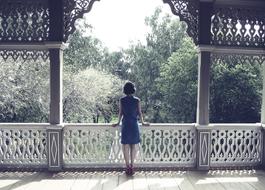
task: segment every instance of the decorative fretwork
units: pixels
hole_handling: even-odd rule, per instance
[[[261,47],[261,48],[265,46],[265,14],[264,10],[259,10],[242,8],[230,7],[223,7],[219,8],[215,8],[214,13],[212,17],[212,24],[211,29],[212,35],[212,39],[211,43],[214,45],[243,46],[252,47]]]
[[[46,167],[47,163],[46,135],[46,130],[44,126],[36,127],[27,127],[23,126],[17,127],[9,126],[4,128],[0,128],[0,165],[5,166],[14,165],[18,167],[29,166],[33,166]]]
[[[211,137],[211,167],[232,166],[252,166],[261,164],[262,152],[262,133],[260,128],[252,129],[237,129],[216,129],[212,130]]]
[[[82,128],[78,127],[68,128],[64,129],[64,141],[63,145],[64,159],[64,164],[98,164],[117,163],[121,163],[123,160],[121,149],[121,146],[119,140],[120,136],[119,135],[119,130],[109,127],[91,126],[86,128],[82,127]]]
[[[74,125],[75,126],[66,126],[64,130],[64,144],[63,142],[64,161],[65,167],[74,167],[108,166],[123,165],[124,161],[120,141],[120,132],[119,128],[112,128],[109,126],[82,126],[82,127]],[[190,167],[195,166],[196,160],[196,134],[194,126],[187,126],[187,127],[176,125],[170,126],[154,126],[141,128],[141,139],[140,150],[137,157],[137,164],[144,166],[150,164],[150,165],[157,164],[157,165],[170,164],[176,167]]]
[[[94,2],[100,0],[63,0],[64,2],[64,25],[65,29],[64,36],[64,41],[68,41],[67,40],[70,34],[72,34],[75,30],[75,22],[78,18],[82,18],[84,14],[89,12],[91,9]]]
[[[141,144],[142,152],[142,160],[140,160],[144,163],[175,163],[183,166],[187,165],[192,166],[196,162],[195,158],[196,154],[196,142],[195,129],[191,128],[181,128],[178,126],[173,126],[171,127],[148,127],[142,129],[142,140]]]
[[[38,42],[47,40],[49,35],[49,13],[48,9],[47,0],[22,0],[24,1],[18,0],[2,0],[0,4],[0,41],[5,42]]]
[[[7,58],[11,58],[15,61],[20,58],[23,60],[29,60],[31,59],[35,61],[40,58],[42,58],[43,61],[47,61],[49,57],[49,51],[47,50],[0,50],[0,57],[1,57],[5,60],[9,59]]]
[[[193,38],[194,43],[197,45],[198,41],[198,25],[199,5],[199,1],[197,0],[163,0],[164,2],[169,4],[172,11],[175,15],[179,16],[181,21],[185,21],[188,27],[187,30],[188,35]]]
[[[243,54],[239,54],[221,53],[212,53],[211,56],[211,62],[213,63],[217,63],[230,64],[228,63],[235,64],[243,64],[248,63],[253,64],[258,63],[256,64],[261,64],[265,63],[265,55],[257,55]]]

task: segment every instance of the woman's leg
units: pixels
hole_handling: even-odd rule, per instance
[[[126,167],[128,167],[130,163],[129,164],[129,159],[130,145],[128,144],[123,144],[122,147],[124,157],[125,161]]]
[[[130,154],[131,162],[131,166],[132,168],[135,160],[135,159],[137,151],[136,148],[136,144],[131,144],[130,147]]]

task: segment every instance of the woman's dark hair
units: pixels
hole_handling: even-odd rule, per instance
[[[128,81],[129,82],[126,82],[123,88],[123,93],[127,95],[134,94],[136,90],[135,86],[132,82]]]

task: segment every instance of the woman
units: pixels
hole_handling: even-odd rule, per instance
[[[120,100],[119,105],[119,109],[118,122],[115,124],[113,124],[113,127],[117,127],[122,119],[121,139],[122,147],[122,148],[126,166],[126,174],[129,175],[133,175],[134,171],[133,170],[133,166],[136,154],[136,146],[140,141],[138,122],[137,118],[138,118],[139,115],[142,125],[148,125],[150,124],[144,122],[141,109],[140,103],[140,99],[132,95],[136,92],[135,85],[131,82],[126,82],[126,83],[123,88],[123,91],[126,96],[122,97]]]

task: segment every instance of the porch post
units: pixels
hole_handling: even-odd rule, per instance
[[[199,10],[199,45],[198,68],[198,82],[197,105],[197,115],[196,119],[198,136],[197,147],[198,145],[197,151],[198,149],[197,156],[197,168],[200,170],[208,170],[210,167],[210,155],[211,145],[210,141],[211,137],[211,129],[208,127],[209,123],[209,92],[210,74],[210,70],[211,58],[210,60],[211,52],[208,50],[203,50],[200,48],[202,44],[203,45],[209,46],[211,38],[211,18],[212,14],[213,4],[212,0],[201,0]]]
[[[62,99],[62,82],[63,60],[62,42],[63,40],[63,0],[49,0],[50,29],[49,30],[49,39],[51,44],[57,44],[49,49],[50,63],[50,114],[49,118],[50,126],[47,130],[48,164],[48,171],[60,171],[62,168],[62,161],[63,156],[62,143],[62,126],[63,122]]]
[[[262,101],[261,116],[261,124],[265,125],[265,62],[263,62],[262,67],[263,76],[262,74],[263,78],[263,86],[262,97]]]
[[[263,138],[262,136],[263,141],[262,158],[262,168],[265,169],[265,62],[263,62],[262,65],[262,70],[263,82],[262,99],[261,116],[261,120],[262,130],[263,128],[262,132]]]

